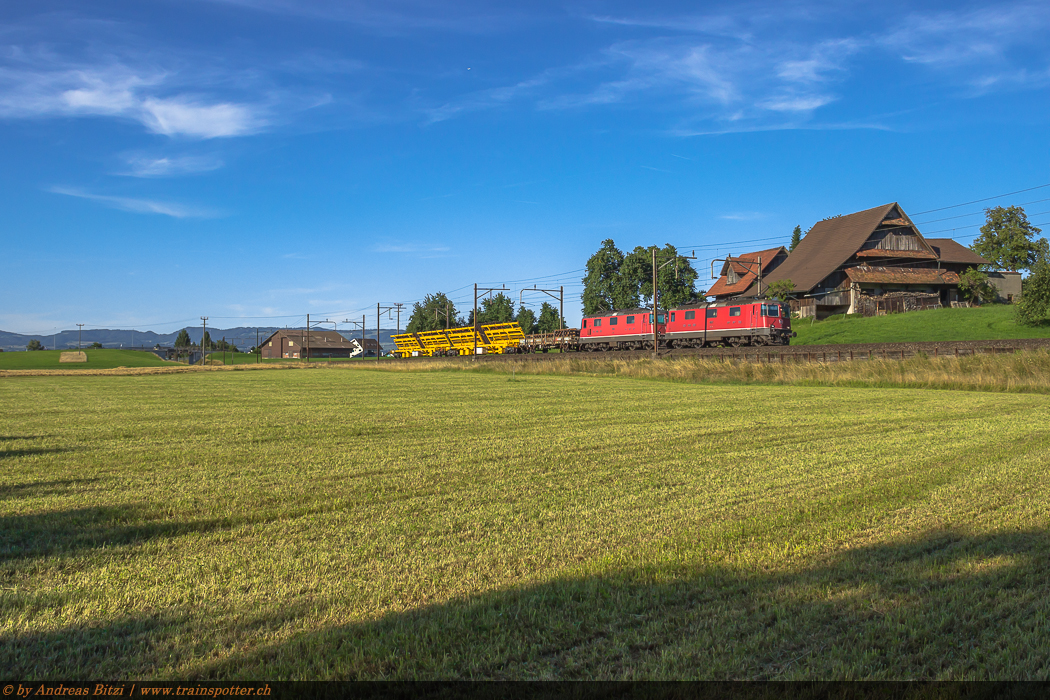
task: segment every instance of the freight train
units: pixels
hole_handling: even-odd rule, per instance
[[[481,326],[476,330],[472,327],[393,336],[398,347],[394,354],[399,357],[471,354],[475,352],[504,354],[542,352],[650,350],[654,347],[652,309],[636,308],[583,317],[581,327],[525,336],[514,323]],[[731,302],[692,304],[659,311],[656,321],[656,335],[662,348],[697,348],[711,346],[756,346],[787,345],[795,334],[791,331],[789,307],[785,303],[764,299],[739,299]]]

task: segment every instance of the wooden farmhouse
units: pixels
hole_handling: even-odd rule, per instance
[[[825,220],[815,224],[791,253],[762,276],[762,293],[772,283],[790,279],[794,289],[793,308],[801,315],[821,318],[837,313],[862,313],[867,315],[943,306],[958,301],[959,274],[970,268],[991,263],[952,239],[925,238],[897,202]],[[731,283],[732,265],[723,266],[723,275],[707,294],[731,290],[737,293],[728,296],[755,296],[759,294],[758,281],[748,270],[747,288],[738,292],[742,282]],[[747,255],[764,257],[770,251]],[[739,280],[746,276],[738,269]]]
[[[349,358],[362,354],[360,340],[348,340],[336,331],[282,329],[275,332],[263,341],[260,347],[262,359]]]

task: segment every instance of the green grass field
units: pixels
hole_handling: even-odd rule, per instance
[[[790,344],[801,345],[856,343],[1014,339],[1019,338],[1050,338],[1050,326],[1034,327],[1019,326],[1014,319],[1015,308],[1009,305],[989,305],[984,307],[955,309],[949,308],[873,317],[836,316],[824,321],[815,322],[810,319],[794,319],[791,327],[798,335]]]
[[[895,389],[695,385],[612,377],[526,376],[457,372],[392,372],[349,368],[104,377],[0,378],[0,665],[11,678],[561,678],[1050,679],[1050,406],[1041,395]]]
[[[0,370],[20,370],[61,369],[65,370],[82,369],[88,370],[99,369],[112,369],[118,367],[150,367],[173,366],[177,363],[168,362],[149,352],[113,349],[85,349],[88,359],[87,363],[60,363],[59,360],[62,350],[48,350],[28,352],[0,352]]]

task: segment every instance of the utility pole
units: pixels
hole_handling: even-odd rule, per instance
[[[78,337],[78,351],[81,351],[82,327],[86,324],[78,323]]]
[[[538,289],[535,284],[532,290],[524,289],[519,293],[519,307],[522,306],[522,295],[524,291],[532,291],[544,293],[551,297],[559,300],[559,326],[564,328],[565,324],[564,317],[564,288],[562,285],[558,290],[548,289]],[[555,296],[554,292],[557,292],[557,296]]]
[[[474,287],[473,332],[473,339],[474,343],[473,352],[473,358],[477,357],[477,340],[479,327],[478,318],[478,309],[477,304],[479,291],[483,292],[483,297],[486,292],[490,294],[495,291],[506,291],[505,284],[499,288],[480,288],[475,282]]]
[[[206,365],[206,360],[207,356],[205,350],[206,328],[206,323],[209,317],[200,317],[203,323],[203,329],[201,345],[202,355],[202,366]]]
[[[380,316],[383,311],[387,312],[389,318],[391,311],[398,310],[401,304],[393,304],[384,306],[377,302],[377,336],[376,341],[377,345],[376,358],[378,365],[381,355],[381,347],[379,342],[380,336]]]
[[[259,348],[259,329],[257,326],[257,340],[256,344],[257,358],[257,364],[261,362],[261,353],[262,351],[260,346]]]
[[[673,262],[675,266],[676,279],[678,275],[678,259],[696,259],[694,250],[692,256],[684,256],[676,254],[657,267],[657,247],[653,245],[652,250],[653,287],[652,310],[653,308],[651,320],[653,329],[653,359],[658,358],[659,348],[659,338],[658,329],[659,315],[658,296],[659,292],[658,285],[658,274],[659,270]]]

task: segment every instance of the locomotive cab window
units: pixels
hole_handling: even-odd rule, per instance
[[[695,310],[688,310],[690,311],[685,311],[684,315],[684,319],[687,320],[694,320],[695,318]]]
[[[666,322],[666,318],[665,314],[658,314],[657,317],[657,324],[661,324]]]
[[[706,311],[706,318],[718,318],[718,308],[708,308]]]
[[[582,327],[585,328],[587,328],[587,319],[583,319],[582,323]]]
[[[614,317],[613,317],[609,319],[609,325],[612,326],[617,325],[618,321],[618,318]]]
[[[635,317],[633,316],[628,316],[626,319],[626,323],[629,324],[634,324],[635,322]]]
[[[741,307],[731,307],[729,312],[730,317],[737,317],[741,316]]]

